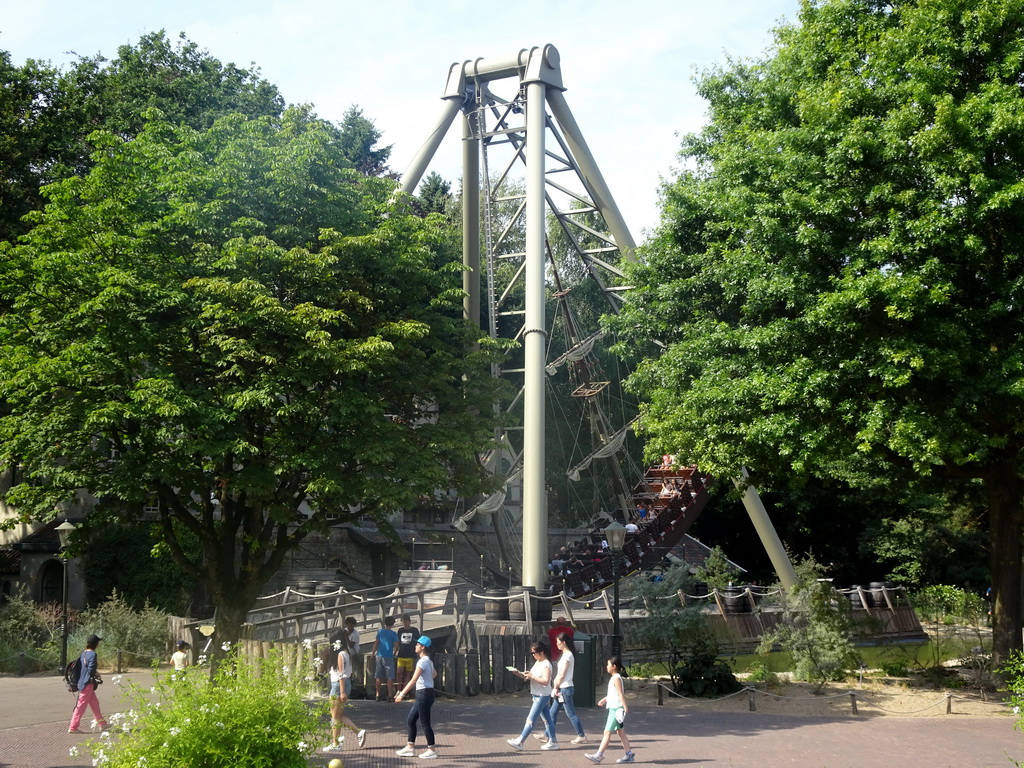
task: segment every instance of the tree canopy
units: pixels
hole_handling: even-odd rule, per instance
[[[664,188],[662,224],[629,277],[636,287],[624,312],[611,323],[629,342],[652,351],[628,383],[645,400],[642,423],[653,437],[651,453],[666,451],[715,473],[733,477],[747,464],[768,488],[815,475],[858,487],[917,486],[954,490],[961,483],[982,483],[987,505],[996,619],[994,643],[998,658],[1020,643],[1024,408],[1022,340],[1024,177],[1024,10],[1021,0],[804,0],[798,24],[778,28],[774,49],[760,62],[729,61],[699,77],[699,90],[711,105],[708,127],[682,144],[683,171]],[[652,338],[667,345],[663,354],[653,355]]]
[[[169,122],[199,129],[209,128],[217,117],[234,112],[251,116],[280,116],[284,103],[276,87],[261,78],[259,72],[224,64],[183,35],[173,44],[162,31],[144,35],[136,45],[122,45],[113,61],[98,55],[77,57],[65,70],[33,59],[15,67],[7,52],[0,51],[0,169],[0,239],[9,240],[26,231],[21,219],[27,212],[42,207],[41,186],[74,175],[81,175],[90,167],[93,146],[89,138],[93,131],[110,131],[126,139],[134,137],[146,123],[146,111],[158,108]]]
[[[250,605],[288,552],[333,513],[343,522],[367,514],[386,526],[388,514],[440,489],[479,492],[486,482],[474,458],[491,437],[493,348],[462,318],[461,265],[437,217],[420,218],[394,197],[394,181],[363,176],[350,168],[335,127],[293,108],[280,117],[228,115],[205,129],[170,124],[154,111],[131,141],[110,133],[96,136],[91,171],[46,187],[47,208],[30,216],[32,228],[19,245],[0,244],[0,296],[9,308],[0,319],[0,462],[25,468],[6,499],[28,518],[47,519],[88,491],[98,502],[89,520],[138,515],[143,505],[159,507],[159,525],[170,554],[189,576],[207,585],[218,608],[218,633],[232,641]],[[199,557],[182,544],[187,537],[199,539]]]

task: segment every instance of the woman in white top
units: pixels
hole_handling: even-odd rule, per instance
[[[606,669],[610,676],[606,697],[598,701],[598,706],[606,706],[608,713],[603,737],[597,752],[584,756],[595,763],[600,763],[603,759],[605,750],[608,746],[613,732],[617,732],[625,752],[624,756],[615,762],[620,763],[632,763],[636,760],[625,732],[624,727],[628,706],[624,693],[621,675],[622,665],[620,657],[614,656],[608,659]]]
[[[422,723],[427,749],[418,756],[424,759],[435,759],[438,755],[435,748],[435,739],[431,721],[431,709],[435,700],[434,683],[436,671],[428,654],[432,640],[424,635],[419,638],[415,645],[415,651],[419,658],[416,663],[412,678],[395,697],[395,703],[400,702],[411,689],[415,688],[415,703],[411,709],[407,719],[407,746],[395,753],[400,756],[415,756],[415,743],[417,736],[417,722]]]
[[[571,641],[568,635],[564,632],[557,635],[556,644],[561,653],[558,660],[556,675],[553,683],[550,710],[553,733],[556,728],[560,710],[564,708],[568,717],[576,732],[576,737],[572,740],[572,744],[581,744],[586,742],[585,732],[579,718],[576,713],[574,703],[574,656],[571,650]]]
[[[341,728],[344,725],[356,734],[358,746],[363,747],[365,743],[366,731],[358,728],[344,712],[351,690],[352,661],[346,642],[339,638],[332,645],[337,654],[330,667],[330,683],[331,742],[323,751],[328,752],[340,751],[342,747]],[[328,650],[325,655],[330,658],[332,654]]]
[[[533,702],[522,732],[518,739],[508,739],[507,743],[518,751],[522,751],[524,742],[531,732],[538,715],[545,721],[545,734],[549,740],[540,749],[554,750],[559,748],[555,739],[554,726],[549,709],[554,675],[554,669],[549,657],[549,649],[545,643],[535,642],[531,647],[535,662],[529,672],[514,672],[517,676],[530,681]]]

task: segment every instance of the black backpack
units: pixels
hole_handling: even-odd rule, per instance
[[[78,683],[80,678],[82,667],[81,656],[76,659],[68,663],[64,671],[64,679],[68,691],[74,693],[79,692]]]

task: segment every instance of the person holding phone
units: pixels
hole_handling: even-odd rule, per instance
[[[528,672],[514,671],[516,675],[522,679],[530,681],[531,686],[532,704],[521,735],[516,739],[508,739],[507,743],[517,751],[521,751],[525,741],[532,731],[535,722],[538,716],[544,720],[546,736],[549,740],[540,748],[544,750],[555,750],[559,749],[549,708],[550,706],[554,669],[550,659],[547,645],[542,642],[534,642],[531,647],[531,652],[534,658],[534,664]]]

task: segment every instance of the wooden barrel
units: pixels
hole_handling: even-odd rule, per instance
[[[530,602],[531,606],[531,618],[536,621],[537,615],[537,600],[533,598],[536,593],[536,588],[531,586],[525,586],[513,588],[509,590],[508,612],[508,619],[512,622],[526,622],[526,608],[524,594],[529,593],[531,598]]]
[[[492,621],[509,621],[509,603],[506,590],[500,589],[489,589],[485,591],[484,600],[485,619]]]

